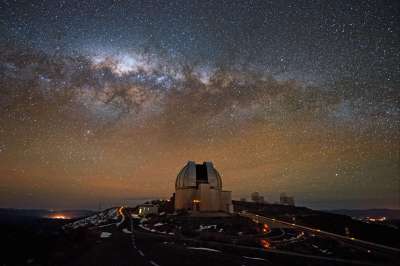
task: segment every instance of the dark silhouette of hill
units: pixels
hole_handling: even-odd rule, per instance
[[[291,223],[295,222],[296,224],[318,229],[325,231],[342,235],[347,235],[358,239],[395,247],[400,247],[400,229],[382,224],[367,223],[359,220],[353,219],[349,216],[341,214],[337,214],[323,211],[318,211],[303,207],[299,207],[276,204],[266,204],[250,202],[233,201],[235,211],[246,210],[261,215],[286,221]]]

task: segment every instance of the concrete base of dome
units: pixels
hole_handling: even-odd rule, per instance
[[[183,209],[194,212],[227,212],[229,213],[233,211],[231,196],[231,191],[222,191],[218,189],[211,188],[209,184],[199,184],[197,188],[193,188],[177,189],[175,195],[175,210]]]

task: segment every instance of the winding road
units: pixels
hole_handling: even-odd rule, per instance
[[[247,212],[240,212],[239,215],[249,218],[261,223],[274,224],[280,224],[289,227],[294,228],[314,234],[332,238],[343,241],[347,244],[353,246],[364,248],[368,251],[369,250],[373,250],[377,252],[382,252],[386,254],[389,253],[389,254],[398,255],[400,254],[400,249],[387,246],[366,241],[333,233],[328,232],[318,229],[287,222],[281,220],[273,219],[275,218],[270,218],[256,214]]]
[[[279,266],[288,265],[375,265],[386,265],[359,261],[355,261],[338,258],[313,255],[275,249],[264,249],[253,247],[209,241],[206,242],[187,238],[156,233],[147,231],[139,227],[138,220],[132,218],[128,208],[120,207],[117,211],[120,220],[112,225],[107,226],[107,232],[111,233],[110,238],[100,239],[93,243],[88,243],[89,248],[83,252],[80,256],[75,257],[65,265],[70,265],[87,266],[94,265],[99,266],[108,265],[123,266],[127,265],[150,266],[168,266],[185,265],[204,266],[221,265],[244,266],[275,265]],[[101,233],[104,229],[97,227],[92,230]],[[270,218],[257,216],[260,221],[265,221]],[[253,219],[256,217],[251,214],[245,214]]]

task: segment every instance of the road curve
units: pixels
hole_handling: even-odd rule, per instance
[[[287,222],[273,218],[271,218],[252,213],[246,212],[239,212],[238,215],[249,218],[259,222],[267,222],[278,223],[295,228],[310,232],[316,235],[322,235],[347,241],[353,244],[358,244],[364,247],[366,246],[376,250],[379,250],[385,252],[396,253],[400,253],[400,249],[384,245],[371,242],[358,239],[324,231],[318,229]]]

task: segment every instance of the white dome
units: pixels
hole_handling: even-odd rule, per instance
[[[183,168],[179,173],[176,180],[175,188],[178,189],[191,188],[195,188],[202,183],[209,183],[211,188],[222,190],[222,182],[221,177],[217,170],[216,170],[211,162],[203,162],[203,164],[197,164],[193,161],[189,161]]]

